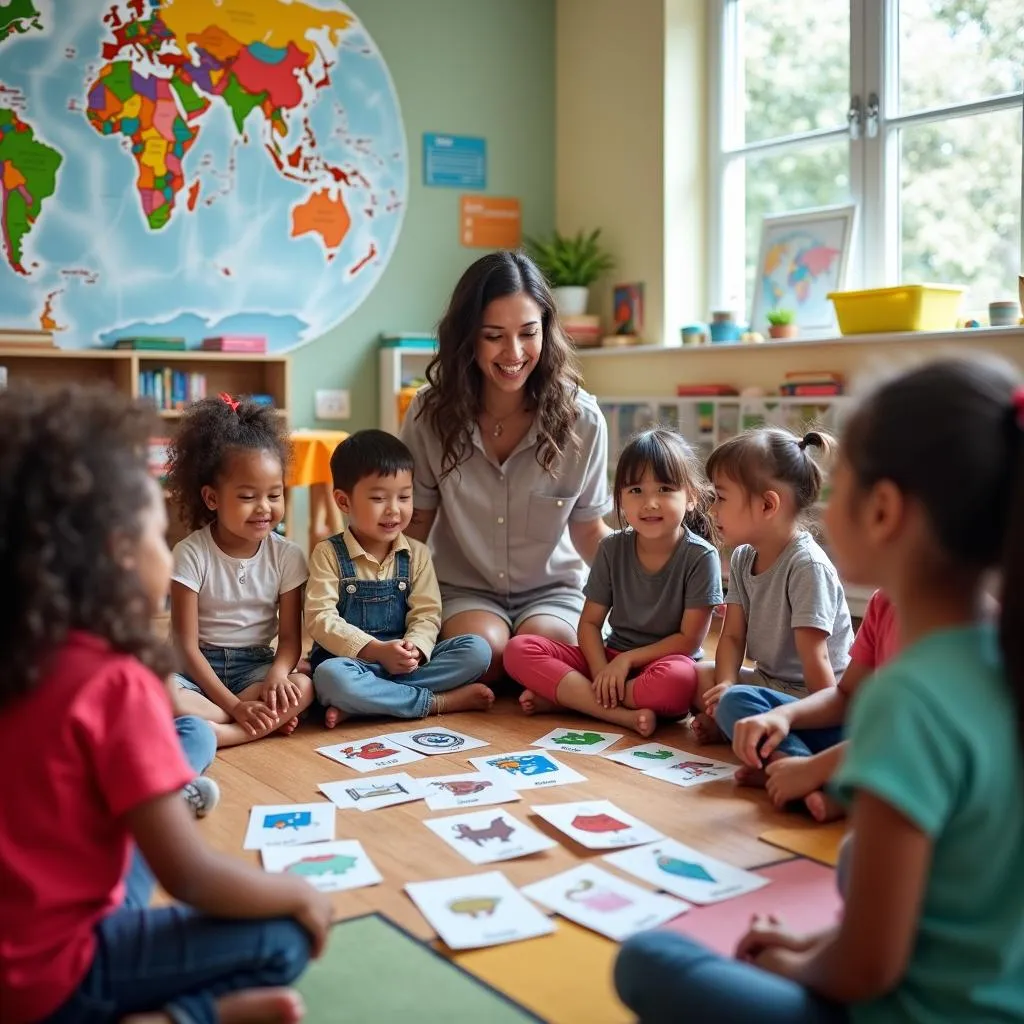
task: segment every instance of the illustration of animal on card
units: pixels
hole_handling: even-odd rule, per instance
[[[456,797],[463,797],[478,794],[493,786],[493,782],[489,780],[452,780],[448,781],[434,781],[430,785],[443,790]]]
[[[611,913],[632,905],[633,901],[621,894],[610,889],[598,885],[590,879],[582,879],[564,893],[566,899],[586,906],[593,910],[604,913]]]
[[[290,828],[295,830],[312,825],[312,814],[308,811],[298,811],[294,812],[267,814],[263,820],[263,828],[270,828],[279,830]]]
[[[338,752],[340,757],[348,759],[376,760],[398,754],[398,749],[386,745],[379,742],[371,742],[356,746],[341,747]]]
[[[455,838],[472,842],[478,847],[488,840],[497,839],[504,843],[508,843],[515,830],[514,826],[503,817],[499,816],[494,818],[486,828],[474,828],[464,823],[458,823],[453,828]]]
[[[514,757],[488,760],[486,764],[514,776],[518,775],[528,777],[557,772],[559,771],[558,765],[549,758],[541,754],[525,754]]]
[[[731,773],[734,768],[730,765],[724,765],[720,763],[697,761],[684,761],[665,769],[674,773],[679,772],[683,778],[692,779],[703,777],[713,778],[725,774]]]
[[[655,849],[656,861],[658,868],[667,873],[679,877],[714,884],[716,879],[702,864],[664,855]]]
[[[590,833],[612,833],[629,829],[633,826],[622,822],[608,814],[600,813],[588,815],[578,815],[571,820],[572,827]]]
[[[604,738],[601,733],[585,731],[568,731],[562,734],[552,737],[552,742],[562,745],[581,746],[590,746],[601,743]]]
[[[466,915],[472,918],[491,917],[502,898],[491,896],[471,896],[450,901],[447,905],[448,909],[454,914]]]
[[[660,748],[652,751],[646,750],[640,750],[633,752],[632,756],[643,760],[660,761],[669,760],[674,756],[673,751],[664,748]]]
[[[343,875],[353,868],[359,861],[356,857],[338,854],[306,857],[289,865],[286,872],[308,877],[321,877],[327,875]]]

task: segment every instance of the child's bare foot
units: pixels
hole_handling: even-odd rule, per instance
[[[846,812],[844,806],[821,790],[808,794],[804,799],[804,804],[814,820],[820,823],[825,823],[839,820],[844,817]]]
[[[558,710],[559,705],[526,688],[519,697],[519,704],[524,714],[528,715],[548,713]]]
[[[216,1001],[219,1024],[297,1024],[305,1015],[305,1005],[298,992],[288,988],[263,988],[243,990],[222,997]]]
[[[708,745],[727,741],[725,735],[717,725],[718,724],[703,711],[693,716],[691,723],[691,728],[699,745]]]
[[[485,685],[478,683],[465,685],[444,693],[435,695],[432,709],[440,713],[450,713],[474,710],[489,710],[495,699],[493,691]]]
[[[738,768],[734,774],[734,778],[737,785],[764,788],[767,777],[763,768],[754,768],[744,765]]]
[[[634,730],[642,737],[649,737],[654,731],[657,725],[657,717],[654,711],[647,709],[639,709],[634,712],[635,718]]]
[[[335,707],[327,707],[325,714],[325,724],[326,728],[331,729],[335,728],[339,723],[343,721],[348,717],[346,713]]]
[[[299,725],[299,720],[297,716],[283,723],[278,730],[279,734],[283,736],[291,735]]]

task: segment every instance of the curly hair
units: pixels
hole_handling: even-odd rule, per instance
[[[443,477],[448,475],[470,456],[473,425],[482,408],[483,375],[476,362],[476,346],[485,309],[495,299],[526,292],[542,311],[542,345],[540,357],[525,386],[527,401],[535,409],[540,441],[536,458],[547,472],[570,444],[578,448],[579,441],[573,430],[578,417],[577,399],[582,379],[572,356],[571,347],[558,319],[551,292],[536,265],[521,251],[496,251],[477,260],[464,273],[455,288],[447,310],[438,326],[438,352],[427,367],[426,376],[431,387],[426,391],[417,417],[424,417],[441,441]]]
[[[156,486],[147,469],[147,443],[158,427],[151,410],[111,390],[73,386],[50,389],[16,384],[0,394],[0,587],[2,594],[0,612],[0,708],[33,690],[47,670],[47,660],[64,644],[70,630],[83,630],[106,639],[115,650],[134,656],[162,676],[171,668],[170,651],[151,634],[152,606],[137,575],[119,564],[113,540],[138,540],[142,529],[142,514],[155,498]]]
[[[207,506],[202,496],[202,487],[216,485],[232,452],[240,449],[271,452],[279,458],[283,469],[289,464],[290,448],[285,423],[272,407],[244,399],[234,402],[222,397],[199,400],[188,407],[170,447],[167,485],[187,524],[195,531],[216,520],[216,513]]]

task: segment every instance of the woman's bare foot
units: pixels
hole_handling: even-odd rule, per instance
[[[520,707],[524,714],[528,715],[550,713],[559,709],[559,705],[526,688],[518,698]]]
[[[299,720],[297,716],[287,721],[279,727],[278,732],[280,735],[285,736],[291,735],[299,725]]]
[[[485,685],[478,683],[465,685],[444,693],[435,695],[432,710],[436,710],[440,713],[450,713],[474,710],[489,710],[495,699],[493,691]]]
[[[216,1002],[219,1024],[297,1024],[305,1015],[305,1005],[298,992],[288,988],[264,988],[239,991],[219,998]]]
[[[335,707],[331,706],[326,709],[325,716],[325,724],[326,728],[331,729],[335,728],[339,723],[343,721],[348,717],[346,713]]]
[[[808,794],[804,799],[805,806],[816,822],[825,823],[842,819],[846,813],[844,806],[821,790]]]
[[[737,785],[764,788],[767,776],[763,768],[754,768],[744,765],[735,770],[734,777]]]
[[[693,716],[691,723],[691,728],[698,743],[704,745],[727,742],[725,735],[717,725],[718,724],[703,711]]]

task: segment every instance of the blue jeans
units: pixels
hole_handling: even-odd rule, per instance
[[[232,694],[238,695],[250,686],[264,681],[276,656],[273,648],[266,646],[257,646],[237,648],[228,648],[200,645],[200,650],[216,675]],[[202,688],[190,678],[180,673],[174,675],[174,680],[180,688],[203,694]]]
[[[614,982],[621,1000],[635,1012],[641,1024],[795,1024],[847,1024],[849,1017],[845,1008],[824,999],[795,982],[710,951],[689,937],[667,931],[651,931],[634,936],[621,947],[614,968]]]
[[[335,707],[350,715],[382,715],[405,719],[424,718],[430,710],[433,694],[451,690],[480,678],[490,664],[491,652],[489,644],[480,636],[462,635],[439,642],[434,648],[430,661],[409,673],[393,676],[379,664],[346,657],[331,657],[321,663],[314,672],[314,686],[321,704]]]
[[[718,704],[715,714],[716,723],[729,739],[733,737],[736,723],[742,719],[763,713],[792,702],[798,698],[768,688],[745,685],[735,685],[726,691]],[[782,753],[789,756],[808,757],[838,744],[842,739],[842,730],[838,727],[802,730],[790,734],[777,748]]]

